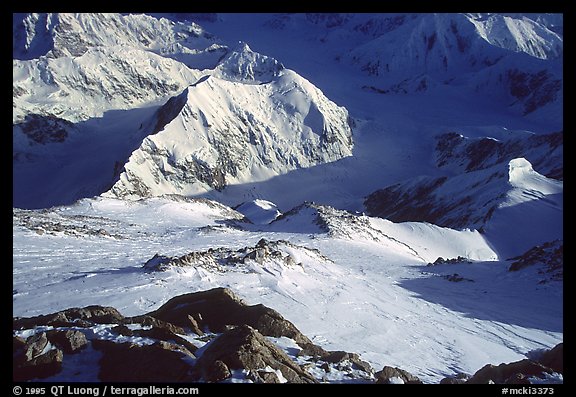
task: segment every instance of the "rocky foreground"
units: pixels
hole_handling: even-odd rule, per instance
[[[51,314],[28,318],[13,318],[13,381],[56,380],[68,369],[67,362],[79,362],[78,356],[92,357],[96,367],[91,369],[100,381],[113,382],[229,382],[282,383],[422,383],[419,378],[399,368],[386,366],[377,372],[356,354],[342,351],[327,351],[315,344],[291,323],[274,310],[263,305],[247,305],[228,288],[216,288],[207,291],[192,293],[174,297],[158,309],[145,315],[126,317],[111,307],[94,306],[68,309]],[[497,366],[487,365],[473,375],[457,374],[443,379],[440,383],[545,383],[562,379],[563,367],[563,345],[559,344],[551,350],[541,352],[521,361]]]

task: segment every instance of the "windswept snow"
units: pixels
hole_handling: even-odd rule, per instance
[[[94,304],[114,306],[126,315],[136,315],[155,309],[175,295],[220,286],[230,287],[250,303],[263,303],[279,311],[315,342],[328,349],[343,349],[356,352],[376,368],[392,364],[408,370],[427,382],[437,381],[453,372],[474,372],[487,363],[510,362],[521,358],[530,350],[551,347],[562,340],[562,290],[559,282],[537,285],[538,276],[508,272],[509,263],[494,261],[495,256],[478,232],[452,230],[419,223],[396,224],[384,220],[367,218],[371,225],[390,237],[381,241],[331,237],[323,233],[247,231],[238,228],[241,215],[216,203],[205,201],[190,201],[166,197],[133,202],[107,198],[87,199],[73,206],[43,211],[14,212],[14,273],[13,300],[15,316],[30,316],[75,306]],[[156,254],[171,256],[183,255],[193,250],[228,247],[234,250],[255,245],[262,237],[275,240],[284,239],[294,244],[318,250],[326,259],[310,256],[296,247],[285,246],[298,266],[288,267],[278,262],[255,263],[246,271],[212,271],[208,268],[196,267],[149,273],[141,266]],[[64,224],[65,218],[98,226],[123,237],[41,233],[22,224],[21,219],[41,221],[47,217]],[[472,263],[425,266],[438,257],[456,257],[461,255],[471,258]],[[444,277],[455,273],[473,281],[451,282]],[[302,213],[301,223],[315,221]]]
[[[429,384],[459,372],[473,373],[485,365],[516,361],[563,342],[563,18],[561,14],[155,14],[13,14],[13,316],[31,316],[94,304],[114,307],[127,316],[151,312],[176,295],[227,286],[250,304],[263,304],[279,312],[324,349],[353,351],[379,371],[385,365],[405,369]],[[89,350],[82,360],[67,361],[57,380],[98,380],[90,371],[102,353]],[[292,340],[276,337],[274,342],[298,363]],[[330,367],[329,382],[345,382],[337,368]],[[520,255],[533,265],[509,271]],[[101,337],[115,339],[104,324],[93,330]],[[246,374],[236,371],[231,381],[246,381]],[[563,381],[556,374],[548,382]]]

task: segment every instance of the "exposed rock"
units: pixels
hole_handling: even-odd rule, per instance
[[[98,376],[101,381],[108,382],[181,382],[196,380],[191,376],[191,365],[182,359],[190,356],[170,344],[158,343],[151,345],[138,345],[131,343],[117,343],[105,340],[93,340],[93,347],[104,354],[99,362],[100,368]]]
[[[343,351],[331,351],[322,357],[322,360],[331,363],[341,363],[345,361],[349,361],[352,365],[352,368],[356,369],[361,370],[368,373],[372,373],[374,372],[370,364],[360,359],[357,353],[350,353]]]
[[[279,370],[290,383],[316,383],[315,379],[309,374],[305,372],[282,351],[255,329],[247,325],[241,325],[233,329],[225,332],[212,342],[206,349],[196,364],[200,369],[204,378],[217,360],[223,361],[229,369],[238,369],[259,370],[268,367]]]
[[[91,323],[106,324],[119,324],[123,323],[125,318],[113,307],[104,307],[95,305],[82,308],[73,308],[46,315],[42,315],[28,318],[13,318],[13,329],[28,329],[40,326],[69,327],[73,326],[78,327],[89,327]]]
[[[259,371],[252,371],[248,374],[247,378],[251,380],[255,383],[269,383],[276,384],[281,383],[280,380],[275,372],[269,372],[261,370]]]
[[[442,379],[439,384],[463,384],[467,382],[471,377],[471,375],[463,373],[459,373],[454,376],[447,377]]]
[[[531,266],[540,265],[543,267],[539,271],[540,274],[546,275],[553,280],[563,280],[563,241],[561,240],[550,241],[539,246],[536,246],[519,256],[510,259],[515,261],[509,266],[509,271],[518,271]]]
[[[413,375],[406,371],[396,367],[385,366],[381,371],[375,373],[376,383],[381,384],[388,384],[393,383],[392,379],[397,378],[401,379],[405,384],[420,384],[422,383],[419,378]]]
[[[83,349],[88,346],[88,341],[84,333],[79,331],[67,330],[51,330],[47,332],[47,336],[50,342],[62,349],[64,353],[71,354],[77,353]]]
[[[473,263],[467,258],[461,256],[457,256],[459,257],[444,259],[443,257],[439,257],[432,263],[428,263],[427,266],[432,266],[446,264],[460,264],[464,263],[469,264]]]
[[[207,365],[203,372],[204,378],[207,382],[216,383],[214,382],[219,382],[226,379],[230,377],[231,375],[230,371],[228,367],[223,361],[219,360],[214,360],[211,364]]]
[[[248,325],[256,329],[263,335],[277,337],[285,336],[294,340],[299,344],[313,343],[304,335],[289,321],[285,319],[276,311],[261,304],[251,306],[247,305],[228,288],[216,288],[211,290],[181,295],[171,299],[154,312],[149,313],[149,315],[182,327],[190,328],[189,315],[198,320],[197,325],[202,329],[208,329],[213,332],[224,332],[227,325]]]
[[[477,138],[469,138],[455,132],[444,133],[436,137],[436,166],[443,168],[447,168],[454,171],[468,172],[485,168],[520,157],[526,158],[539,173],[548,177],[563,180],[563,131],[548,134],[531,134],[505,140],[497,140],[489,137]]]
[[[297,248],[313,255],[321,255],[317,250],[295,245],[287,241],[282,240],[272,241],[261,239],[255,247],[246,247],[236,250],[225,247],[211,248],[205,251],[196,251],[188,253],[179,257],[168,257],[156,254],[142,266],[149,271],[165,271],[174,267],[200,267],[217,272],[224,272],[228,270],[236,270],[245,272],[252,271],[248,268],[240,266],[246,265],[253,261],[262,266],[265,262],[277,261],[282,263],[288,267],[293,267],[298,265],[292,256],[286,249],[289,248]]]
[[[47,334],[43,332],[41,333],[37,333],[27,338],[26,343],[26,353],[25,351],[26,360],[29,361],[33,359],[42,353],[46,347],[48,343]]]
[[[180,327],[168,322],[166,322],[148,315],[140,315],[142,316],[137,316],[126,319],[130,323],[135,323],[140,324],[143,326],[156,328],[165,330],[174,334],[186,334],[184,328]]]
[[[455,273],[451,275],[447,275],[443,276],[443,278],[449,281],[454,282],[459,282],[463,281],[474,282],[474,280],[472,279],[465,278],[461,276],[457,273]]]
[[[170,327],[163,328],[154,326],[150,329],[132,330],[123,325],[119,325],[112,328],[111,331],[126,336],[135,336],[154,339],[164,342],[176,342],[189,356],[197,350],[197,347],[185,339],[177,335],[169,329]],[[185,331],[180,333],[185,334]]]
[[[545,366],[550,368],[556,372],[563,373],[563,343],[560,343],[552,349],[545,352],[538,360],[541,364]]]
[[[497,366],[490,364],[488,364],[475,373],[468,381],[467,383],[480,384],[484,384],[491,381],[497,384],[502,384],[515,379],[520,381],[525,378],[517,376],[517,373],[528,377],[532,376],[541,377],[545,373],[552,373],[553,370],[537,362],[527,359],[507,364],[501,364]]]
[[[60,372],[62,368],[63,356],[63,351],[56,349],[52,349],[45,353],[37,356],[32,359],[18,362],[14,362],[13,371],[13,380],[17,382],[22,381],[26,381],[34,379],[42,379],[56,374]]]
[[[531,384],[527,376],[521,373],[517,373],[506,379],[504,383],[507,384]]]

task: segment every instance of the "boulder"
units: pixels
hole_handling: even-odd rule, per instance
[[[538,361],[543,365],[559,373],[563,373],[563,343],[557,345],[552,349],[547,351],[542,355]]]
[[[13,318],[13,330],[24,329],[29,329],[40,326],[67,327],[89,327],[95,323],[102,324],[120,324],[124,322],[124,317],[115,308],[98,306],[94,305],[83,308],[73,308],[46,315],[42,315],[28,318]]]
[[[88,346],[88,341],[84,333],[79,331],[67,330],[51,330],[47,332],[48,340],[55,345],[62,349],[64,353],[71,354],[77,353]]]
[[[105,340],[92,340],[93,348],[103,353],[100,362],[99,379],[104,382],[190,382],[195,380],[191,375],[191,365],[182,359],[186,357],[190,357],[191,353],[187,354],[177,345],[165,343],[157,343],[150,345],[138,345],[131,343],[117,343]]]
[[[420,384],[422,383],[420,379],[406,371],[396,367],[384,366],[382,370],[375,373],[376,383],[381,384],[390,384],[395,383],[394,378],[402,380],[405,384]]]
[[[468,381],[467,383],[476,384],[485,384],[491,381],[497,384],[501,384],[505,383],[509,380],[520,379],[516,374],[521,374],[528,377],[533,376],[542,377],[543,373],[552,373],[553,370],[535,361],[527,359],[507,364],[501,364],[497,366],[490,364],[488,364],[475,373]]]
[[[180,345],[188,351],[188,352],[193,353],[197,350],[196,346],[180,336],[169,330],[173,327],[153,327],[149,329],[142,329],[132,330],[124,325],[119,325],[112,328],[111,331],[123,336],[136,336],[154,339],[165,342],[174,342]],[[186,332],[182,331],[182,335]]]
[[[372,373],[374,372],[370,364],[360,359],[357,353],[350,353],[343,351],[331,351],[321,358],[324,362],[338,364],[343,362],[348,361],[352,364],[352,368],[363,371],[368,373]]]
[[[26,343],[26,347],[25,352],[26,360],[29,361],[41,354],[46,347],[48,343],[47,336],[45,332],[40,332],[42,333],[37,333],[27,338]]]
[[[15,362],[13,366],[13,380],[16,382],[28,381],[34,379],[41,379],[49,377],[60,372],[62,368],[63,356],[63,351],[56,349],[52,349],[43,354],[36,356],[30,360],[24,360],[19,362]]]
[[[467,380],[471,378],[471,375],[464,373],[459,373],[454,376],[450,376],[442,379],[439,384],[463,384],[467,382]]]
[[[204,379],[208,382],[213,383],[222,381],[230,377],[231,373],[227,365],[223,361],[219,360],[215,360],[207,366],[204,370]]]
[[[304,335],[289,321],[282,317],[277,311],[260,304],[251,306],[247,305],[228,288],[215,288],[211,290],[181,295],[171,299],[155,311],[148,313],[149,316],[186,328],[207,329],[217,333],[225,331],[228,325],[248,325],[256,329],[263,335],[277,337],[284,336],[295,340],[300,346],[313,343]],[[195,320],[193,324],[190,317]]]
[[[316,383],[315,379],[309,374],[303,370],[281,350],[266,338],[257,330],[247,325],[241,325],[233,329],[226,331],[210,343],[197,362],[197,367],[205,380],[213,378],[212,370],[216,361],[221,361],[230,369],[240,369],[258,371],[269,367],[275,370],[279,370],[290,383]]]

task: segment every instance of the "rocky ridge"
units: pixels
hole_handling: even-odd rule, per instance
[[[99,381],[194,382],[228,382],[232,380],[254,383],[329,383],[334,381],[359,383],[422,383],[417,377],[399,368],[388,366],[377,372],[356,354],[342,351],[327,351],[315,344],[279,313],[263,305],[249,305],[227,288],[216,288],[211,290],[181,295],[171,299],[155,311],[140,316],[126,317],[112,307],[93,306],[67,309],[51,314],[34,317],[13,319],[13,352],[14,362],[13,377],[14,381],[45,380],[57,380],[69,370],[65,363],[79,355],[85,355],[88,362],[91,354],[95,368],[75,370],[78,381],[96,371]],[[469,383],[526,383],[553,376],[560,378],[563,371],[563,351],[561,344],[551,350],[539,353],[538,358],[497,366],[487,365],[472,376],[448,378],[441,383],[461,383],[464,378]]]

